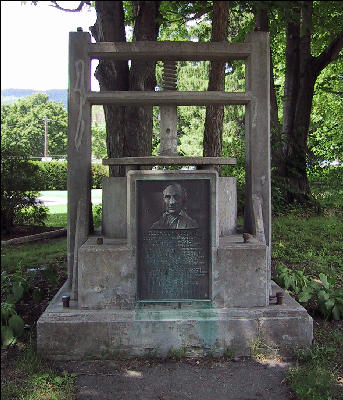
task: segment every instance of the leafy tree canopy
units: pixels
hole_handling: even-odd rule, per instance
[[[67,131],[68,121],[67,112],[62,103],[57,103],[49,100],[47,95],[43,94],[37,94],[19,100],[11,105],[1,105],[1,128],[2,132],[1,139],[1,145],[8,149],[17,147],[23,149],[28,157],[44,157],[44,145],[45,125],[44,120],[47,116],[48,148],[48,155],[52,155],[65,156],[67,152],[66,148],[67,144]]]

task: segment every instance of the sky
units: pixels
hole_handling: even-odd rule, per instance
[[[94,8],[90,11],[84,10],[77,13],[63,12],[50,6],[50,1],[39,1],[37,6],[32,5],[28,0],[24,6],[21,1],[1,1],[1,89],[32,89],[36,90],[63,89],[68,89],[68,44],[69,32],[76,31],[78,27],[82,27],[84,31],[89,31],[89,27],[95,23],[96,15]],[[59,1],[60,6],[68,8],[75,7],[80,3],[76,1]],[[94,77],[92,83],[92,89],[97,90],[98,86]]]

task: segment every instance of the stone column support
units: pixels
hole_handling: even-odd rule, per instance
[[[245,204],[244,231],[254,234],[262,229],[256,226],[253,203],[253,198],[259,198],[261,202],[263,219],[263,226],[266,243],[269,247],[269,257],[270,259],[271,237],[271,190],[270,159],[270,63],[269,34],[265,32],[252,32],[247,37],[246,42],[251,43],[251,52],[246,62],[246,91],[250,91],[252,95],[252,99],[246,107],[246,184]]]
[[[68,278],[69,289],[71,289],[72,283],[76,277],[73,277],[73,266],[76,253],[77,255],[78,247],[83,244],[78,239],[76,244],[76,231],[78,231],[78,237],[87,238],[89,226],[89,216],[91,200],[91,108],[90,103],[86,101],[87,93],[90,89],[90,63],[88,55],[88,48],[91,41],[89,33],[83,32],[70,32],[69,37],[69,79],[68,102],[68,175],[67,179],[68,195],[68,231],[67,236]],[[77,219],[77,211],[79,202],[85,206],[80,208],[82,214]],[[80,226],[76,226],[78,220]]]

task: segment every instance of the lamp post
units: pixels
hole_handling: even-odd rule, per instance
[[[49,121],[47,116],[45,116],[44,121],[45,134],[44,135],[44,158],[47,158],[48,150],[48,121]]]
[[[42,160],[47,161],[48,161],[48,126],[48,122],[49,120],[47,116],[46,116],[42,119],[44,122],[44,156]]]

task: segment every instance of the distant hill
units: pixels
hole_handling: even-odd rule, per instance
[[[29,89],[6,89],[1,91],[1,104],[12,104],[19,99],[38,93],[43,93],[48,95],[50,101],[61,102],[63,103],[66,110],[67,108],[68,89],[53,89],[45,91],[41,91]],[[92,107],[92,121],[97,123],[99,125],[105,125],[105,119],[103,110],[103,106],[97,105]]]
[[[67,105],[68,91],[67,89],[53,89],[45,91],[36,90],[30,89],[6,89],[1,91],[1,104],[11,104],[20,98],[26,97],[38,93],[48,94],[50,101],[61,102],[63,103],[65,108],[67,109]]]

